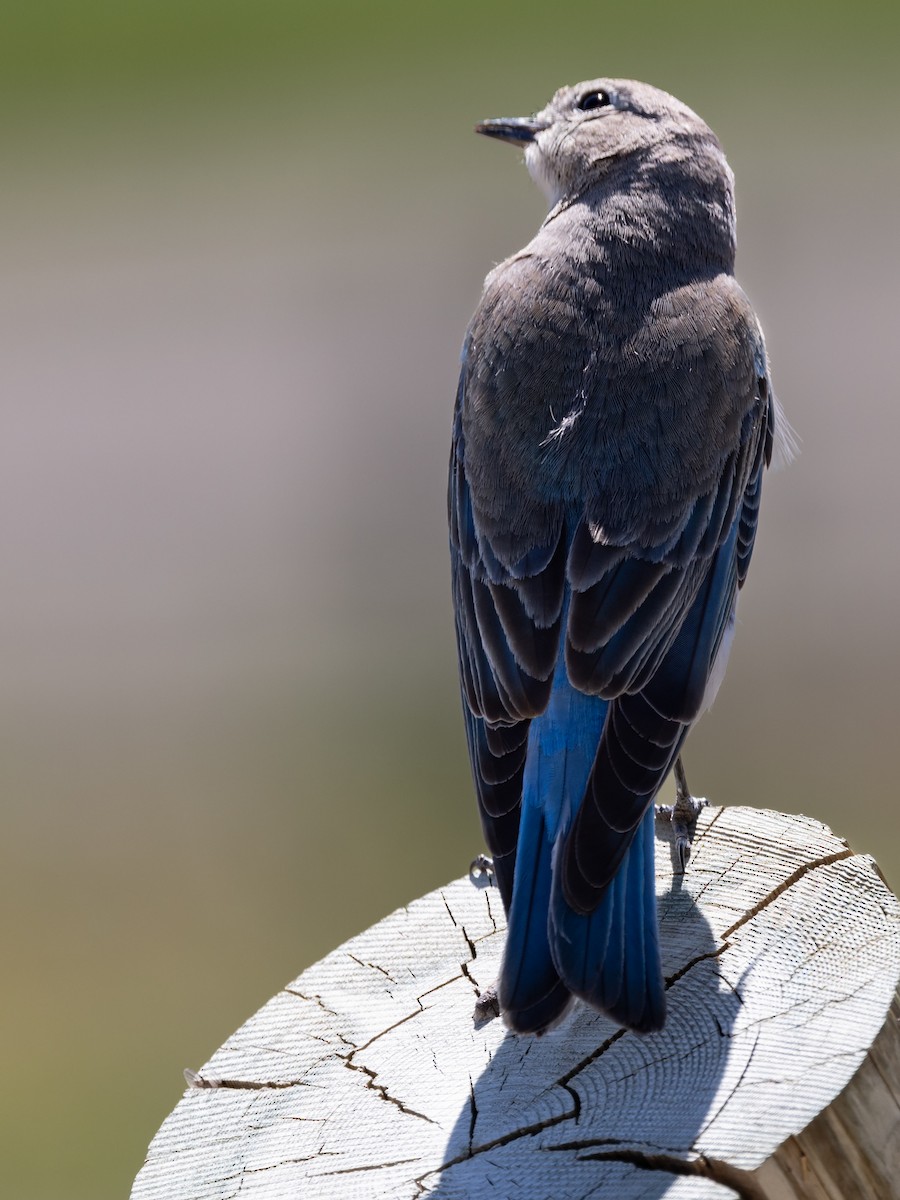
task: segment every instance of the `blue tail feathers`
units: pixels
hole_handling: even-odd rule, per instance
[[[561,655],[548,708],[530,724],[514,881],[508,916],[508,937],[498,986],[500,1005],[508,1025],[518,1033],[542,1032],[561,1018],[575,995],[609,1014],[616,1021],[642,1033],[660,1029],[665,1019],[665,995],[660,963],[655,894],[653,807],[642,817],[617,872],[593,912],[578,913],[566,902],[555,862],[578,807],[582,803],[608,709],[607,702],[571,687]]]
[[[539,809],[532,807],[525,811],[520,825],[512,903],[509,914],[508,933],[499,985],[500,1006],[510,1027],[521,1033],[537,1033],[553,1025],[563,1014],[571,1001],[571,992],[561,981],[550,946],[547,914],[550,906],[552,872],[551,867],[552,846],[543,815]]]
[[[654,875],[654,811],[651,805],[642,819],[618,870],[595,911],[587,915],[574,912],[566,903],[559,880],[553,884],[550,920],[554,961],[559,974],[573,994],[607,1013],[619,1023],[642,1033],[660,1029],[665,1021],[665,990],[661,971]]]

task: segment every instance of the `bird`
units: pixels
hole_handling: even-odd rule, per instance
[[[680,755],[687,734],[717,693],[734,633],[736,604],[754,550],[764,469],[792,452],[792,434],[772,388],[762,327],[734,275],[736,240],[733,177],[717,137],[698,115],[670,94],[639,81],[601,78],[559,89],[546,107],[529,117],[486,119],[475,132],[523,149],[525,163],[550,208],[529,244],[491,270],[465,336],[453,419],[448,496],[452,593],[465,730],[482,827],[509,926],[495,995],[506,1026],[516,1034],[542,1034],[580,1001],[640,1035],[663,1028],[666,1010],[655,893],[654,800],[671,771],[677,778],[674,820],[683,864],[690,850],[687,827],[701,804],[690,796]]]

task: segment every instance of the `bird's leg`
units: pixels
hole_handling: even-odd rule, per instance
[[[501,1015],[496,983],[483,990],[477,997],[473,1014],[474,1023],[477,1028]],[[470,865],[469,872],[469,878],[477,886],[489,885],[493,883],[493,860],[487,855],[482,853],[477,855]]]
[[[657,815],[668,818],[671,823],[682,873],[686,869],[691,853],[692,844],[690,830],[700,812],[708,803],[707,799],[691,796],[680,754],[674,765],[674,772],[676,787],[676,799],[674,805],[669,806],[663,805],[657,806]]]

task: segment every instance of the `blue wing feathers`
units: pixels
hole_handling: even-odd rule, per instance
[[[753,480],[747,490],[741,510],[738,534],[737,551],[737,573],[739,586],[743,584],[747,574],[754,545],[759,515],[759,508],[761,496],[762,465],[760,464]]]
[[[646,562],[633,557],[624,561],[603,576],[601,580],[585,591],[574,591],[569,621],[568,640],[577,650],[591,652],[605,645],[643,603],[669,569],[663,564]]]
[[[541,572],[516,577],[516,590],[528,616],[541,628],[547,628],[556,624],[559,619],[563,604],[566,576],[566,546],[564,537],[560,536],[554,553]]]
[[[484,722],[470,715],[471,727],[468,733],[475,751],[477,770],[480,779],[487,785],[495,786],[508,782],[524,767],[527,751],[527,744],[524,738],[521,744],[499,752],[492,751],[488,736],[488,730]],[[526,727],[527,738],[527,722],[522,722]]]
[[[583,656],[571,661],[577,672],[572,680],[585,690],[611,698],[626,689],[631,673],[666,636],[673,620],[681,610],[680,595],[692,588],[692,573],[673,568],[660,575],[656,584],[631,615],[621,623],[614,633],[597,646],[575,646],[571,626],[576,614],[580,612],[581,593],[573,597],[569,641]]]
[[[595,585],[606,574],[618,565],[627,556],[627,549],[622,546],[608,544],[594,539],[591,534],[588,521],[578,521],[572,539],[568,557],[567,572],[570,583],[573,588],[583,591]]]
[[[560,628],[558,609],[554,623],[543,627],[535,622],[526,610],[517,589],[511,586],[489,585],[490,597],[501,625],[504,637],[522,671],[541,682],[547,681],[552,675],[556,660]]]
[[[484,721],[469,712],[466,716],[467,736],[475,751],[472,760],[473,772],[480,805],[483,815],[489,818],[501,817],[519,808],[526,757],[519,748],[495,757],[483,749],[487,743],[484,737]]]
[[[509,725],[490,725],[486,723],[482,723],[485,740],[490,751],[494,755],[500,755],[508,753],[526,742],[528,734],[529,722],[525,721]]]
[[[534,716],[543,709],[549,696],[551,681],[533,678],[517,661],[487,585],[472,580],[473,610],[480,636],[481,643],[485,651],[498,689],[504,697],[507,709],[511,716],[522,718]],[[550,648],[555,652],[555,645]]]
[[[727,623],[734,606],[737,587],[736,550],[738,523],[734,522],[728,539],[716,552],[699,592],[669,652],[643,693],[648,702],[661,714],[674,721],[686,724],[694,720],[700,713],[710,672]]]
[[[650,736],[643,736],[627,719],[620,704],[616,703],[611,706],[603,749],[610,766],[620,784],[635,794],[646,794],[656,786],[661,771],[667,771],[670,765],[672,742],[660,744]]]

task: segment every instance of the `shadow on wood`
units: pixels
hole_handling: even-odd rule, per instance
[[[700,816],[689,871],[679,875],[666,848],[658,846],[657,888],[670,1016],[662,1032],[641,1038],[581,1007],[544,1038],[511,1036],[498,1020],[474,1027],[473,1000],[495,977],[503,940],[502,908],[495,890],[460,880],[400,910],[311,967],[237,1031],[206,1065],[157,1136],[132,1192],[133,1200],[273,1200],[277,1197],[431,1197],[452,1200],[486,1197],[561,1200],[606,1196],[621,1200],[714,1200],[737,1196],[753,1200],[887,1200],[900,1194],[900,1033],[888,1010],[900,973],[900,909],[868,856],[857,856],[815,820],[747,809],[709,809]]]

